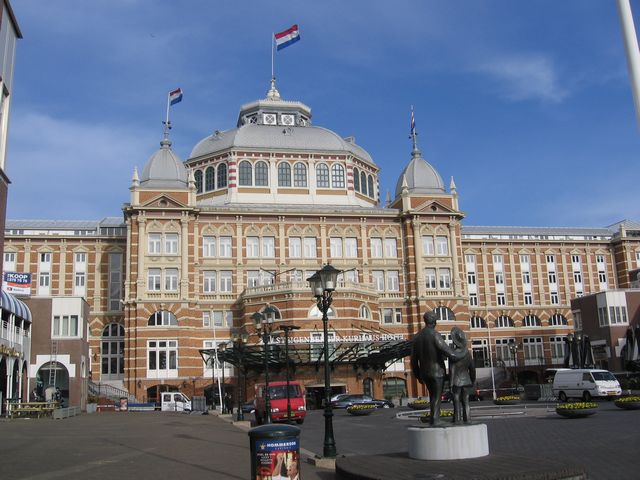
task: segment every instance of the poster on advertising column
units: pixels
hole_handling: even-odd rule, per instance
[[[256,441],[256,473],[255,480],[299,480],[300,461],[299,456],[299,438],[285,438],[283,439],[260,439]]]
[[[12,272],[3,272],[3,279],[2,288],[5,292],[17,295],[31,295],[31,287],[32,277],[30,273]]]

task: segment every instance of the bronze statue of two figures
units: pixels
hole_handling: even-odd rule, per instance
[[[434,426],[441,424],[440,416],[441,398],[443,391],[446,371],[445,358],[449,359],[450,372],[449,373],[450,385],[454,406],[454,423],[469,422],[469,396],[475,382],[475,367],[470,353],[467,348],[467,342],[464,332],[456,326],[450,331],[454,346],[449,346],[440,333],[435,330],[437,318],[433,311],[429,311],[423,316],[426,326],[414,338],[412,343],[411,364],[413,374],[421,383],[425,384],[429,392],[430,402],[430,423]]]

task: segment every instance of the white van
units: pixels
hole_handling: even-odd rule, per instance
[[[187,412],[191,411],[192,407],[190,399],[183,394],[179,392],[161,392],[161,411]]]
[[[569,397],[580,398],[585,401],[589,401],[593,398],[599,397],[610,398],[621,395],[621,388],[619,382],[612,373],[606,370],[588,369],[559,369],[555,374],[553,381],[553,393],[561,402],[565,402]]]

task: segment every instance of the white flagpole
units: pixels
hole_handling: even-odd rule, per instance
[[[166,123],[165,121],[166,128],[169,128],[169,119],[170,101],[170,95],[168,92],[167,97],[166,118]]]
[[[623,38],[625,44],[627,60],[632,90],[636,111],[637,119],[640,125],[640,53],[638,47],[638,43],[635,29],[629,0],[617,0],[617,4],[622,28]]]
[[[271,71],[272,75],[271,78],[274,79],[275,77],[275,69],[274,65],[275,61],[275,34],[273,33],[272,32],[271,39],[272,49],[271,47],[272,53]]]
[[[218,385],[220,404],[220,414],[222,414],[222,407],[223,403],[222,390],[220,375],[219,371],[216,367],[219,363],[217,350],[218,348],[216,334],[215,320],[212,314],[214,312],[210,312],[212,325],[213,325],[213,330],[215,353],[215,359],[213,367],[216,375]]]

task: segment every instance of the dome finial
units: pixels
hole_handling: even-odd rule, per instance
[[[415,121],[413,105],[411,107],[411,118],[410,137],[409,137],[412,141],[413,146],[412,151],[412,158],[418,158],[422,155],[417,145],[417,134],[415,126]]]
[[[172,144],[170,140],[169,139],[169,131],[172,127],[171,126],[171,122],[167,120],[168,121],[163,121],[164,128],[163,131],[163,138],[160,144],[162,148],[170,148]]]
[[[270,88],[268,92],[267,93],[267,98],[273,100],[280,100],[280,96],[279,92],[276,87],[276,77],[272,76],[270,83]]]

